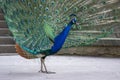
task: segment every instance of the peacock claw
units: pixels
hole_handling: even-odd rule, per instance
[[[47,72],[47,74],[56,74],[56,72]]]
[[[40,72],[48,74],[56,74],[56,72],[49,72],[51,71],[47,72],[49,71],[45,71],[39,70],[41,71],[37,71]]]

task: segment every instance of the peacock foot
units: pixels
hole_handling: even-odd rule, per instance
[[[39,72],[49,74],[56,74],[56,72],[47,71],[43,71],[41,70],[37,72]]]

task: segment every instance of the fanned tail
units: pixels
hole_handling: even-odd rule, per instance
[[[120,0],[14,0],[2,0],[2,10],[3,8],[5,18],[10,30],[11,30],[13,34],[17,44],[20,45],[23,50],[26,50],[21,46],[23,46],[29,49],[29,53],[33,52],[34,53],[35,51],[38,52],[49,50],[53,44],[55,36],[59,35],[67,24],[74,18],[78,19],[77,20],[77,24],[72,27],[66,40],[63,47],[64,48],[83,46],[89,45],[93,43],[103,37],[109,36],[110,34],[114,33],[115,29],[115,27],[119,27],[120,25]]]

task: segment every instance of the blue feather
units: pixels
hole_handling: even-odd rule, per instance
[[[72,19],[69,23],[63,30],[59,35],[54,38],[54,43],[52,47],[51,46],[51,50],[50,54],[53,54],[59,51],[62,47],[68,35],[71,28],[74,23],[76,23],[76,19],[74,19],[76,18]]]

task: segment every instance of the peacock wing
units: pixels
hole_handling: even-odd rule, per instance
[[[44,2],[44,0],[43,1],[37,0],[36,1],[34,0],[3,0],[2,2],[2,6],[4,14],[4,16],[9,27],[9,28],[13,34],[15,40],[17,44],[19,44],[22,49],[27,51],[28,52],[33,54],[37,54],[39,52],[44,51],[50,49],[52,44],[53,44],[50,40],[49,38],[53,38],[54,36],[52,29],[48,24],[46,20],[46,15],[44,10],[44,6],[45,7],[47,3]],[[48,21],[49,22],[50,18]]]

